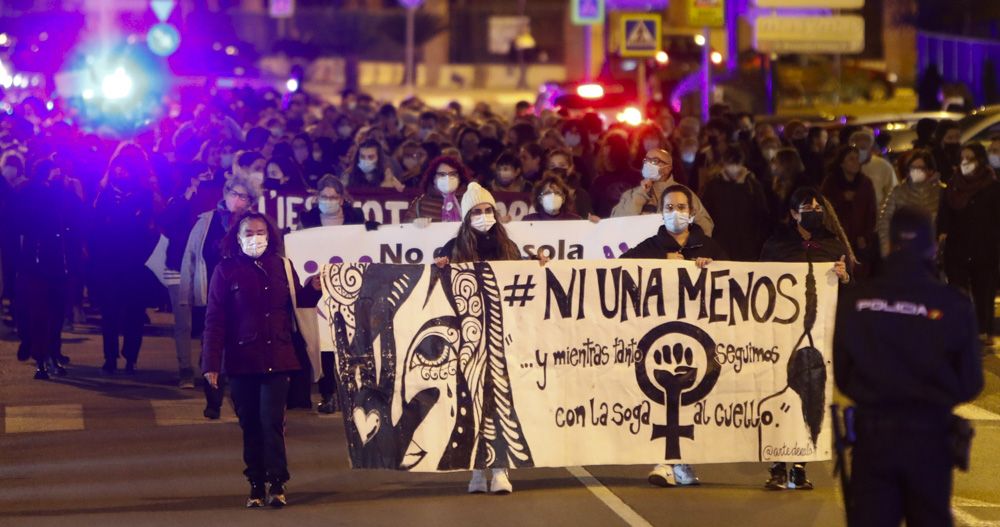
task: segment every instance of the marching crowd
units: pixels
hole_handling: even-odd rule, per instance
[[[403,221],[416,223],[456,222],[457,237],[435,254],[439,263],[522,257],[504,230],[491,192],[528,193],[535,210],[522,221],[587,220],[662,213],[663,227],[622,257],[752,261],[830,261],[845,287],[882,271],[890,248],[890,221],[895,211],[917,207],[935,220],[939,245],[938,272],[973,297],[981,340],[991,343],[1000,254],[1000,181],[1000,136],[986,148],[977,143],[960,144],[956,122],[921,121],[913,150],[890,160],[881,149],[886,142],[867,127],[812,125],[792,119],[777,126],[715,104],[707,121],[660,112],[638,127],[607,122],[595,112],[577,116],[518,103],[512,116],[498,113],[485,104],[431,108],[417,98],[382,105],[365,93],[344,92],[338,105],[326,105],[301,92],[287,94],[246,88],[214,93],[210,98],[179,104],[174,112],[125,141],[112,141],[82,130],[68,116],[31,97],[0,116],[0,257],[5,315],[20,340],[18,359],[35,361],[35,379],[66,375],[70,358],[61,352],[61,331],[85,321],[86,307],[100,310],[105,375],[134,374],[139,366],[147,307],[159,307],[173,312],[179,387],[194,388],[197,368],[205,374],[206,418],[218,418],[227,374],[244,433],[252,501],[263,504],[265,479],[274,495],[283,495],[284,453],[269,447],[282,432],[284,406],[311,408],[311,374],[275,382],[249,375],[300,370],[287,302],[308,305],[319,297],[313,282],[303,286],[281,259],[281,235],[267,217],[254,211],[263,191],[316,194],[315,207],[300,213],[299,228],[357,224],[380,227],[352,205],[351,192],[376,188],[417,191]],[[811,488],[803,465],[771,467],[767,488]],[[691,467],[662,465],[650,474],[650,482],[666,485],[697,483]],[[322,364],[319,412],[335,412],[330,364]],[[162,237],[166,242],[166,270],[158,277],[145,265]],[[202,336],[201,368],[192,363],[192,337]],[[493,489],[511,490],[506,473],[493,475]],[[485,474],[475,474],[469,490],[486,491]]]

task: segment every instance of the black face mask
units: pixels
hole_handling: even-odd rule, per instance
[[[823,212],[819,211],[804,211],[800,213],[800,218],[799,223],[803,228],[813,234],[823,228]]]

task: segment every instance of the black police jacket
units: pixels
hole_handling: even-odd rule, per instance
[[[933,277],[928,266],[916,255],[899,252],[890,255],[883,274],[854,288],[841,290],[834,340],[834,365],[836,385],[860,407],[874,411],[938,414],[951,411],[954,406],[973,399],[983,388],[983,375],[974,310],[971,301],[956,289],[942,283]]]

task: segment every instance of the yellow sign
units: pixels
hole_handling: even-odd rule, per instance
[[[660,14],[623,14],[620,19],[621,37],[622,41],[621,52],[621,57],[653,57],[661,48],[662,32]]]
[[[723,27],[725,24],[725,0],[687,0],[688,20],[689,25],[695,27]]]

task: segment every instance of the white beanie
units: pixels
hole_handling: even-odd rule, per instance
[[[464,219],[472,208],[483,203],[489,204],[495,208],[496,202],[492,194],[478,183],[474,182],[469,184],[462,198],[461,203],[462,218]]]

